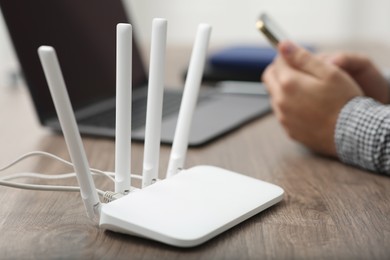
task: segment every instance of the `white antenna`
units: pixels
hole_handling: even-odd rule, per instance
[[[56,110],[70,155],[72,161],[77,175],[77,179],[80,186],[81,196],[83,200],[87,213],[90,218],[94,218],[100,214],[100,201],[90,172],[88,163],[76,122],[67,91],[56,53],[53,47],[47,46],[41,46],[38,50],[39,57],[45,74]]]
[[[115,192],[119,193],[126,194],[130,191],[131,183],[131,123],[132,85],[132,26],[129,24],[122,24],[117,24],[117,43],[116,62],[117,66],[116,71],[116,115],[115,162]]]
[[[183,95],[179,114],[169,162],[167,173],[167,177],[170,177],[180,171],[184,167],[184,163],[188,146],[188,141],[191,125],[193,113],[196,105],[199,90],[202,78],[207,51],[211,30],[211,26],[207,24],[200,24],[198,27],[197,33],[193,49],[190,62]]]
[[[164,78],[165,56],[167,25],[167,19],[158,18],[153,19],[152,34],[150,61],[148,94],[145,139],[143,169],[143,177],[142,186],[144,187],[153,183],[158,177],[161,129],[162,111],[163,98]]]

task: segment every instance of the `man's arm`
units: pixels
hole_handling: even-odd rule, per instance
[[[326,59],[312,54],[290,42],[284,41],[278,45],[278,56],[263,74],[263,79],[271,96],[271,103],[276,116],[290,137],[311,149],[320,153],[332,156],[338,156],[343,162],[359,166],[372,171],[390,174],[390,107],[383,105],[389,101],[389,92],[388,83],[367,57],[348,53],[331,56]]]
[[[361,167],[373,171],[388,174],[390,174],[390,106],[386,106],[368,97],[356,97],[347,103],[341,111],[337,121],[335,133],[335,140],[338,157],[345,163]]]

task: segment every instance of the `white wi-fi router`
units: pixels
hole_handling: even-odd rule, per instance
[[[212,166],[198,166],[188,169],[183,169],[187,148],[192,116],[195,107],[202,76],[211,29],[206,23],[199,25],[192,53],[173,144],[166,179],[158,180],[158,172],[161,119],[163,96],[165,52],[167,22],[163,19],[154,19],[153,23],[146,128],[142,189],[132,189],[130,177],[131,111],[132,31],[131,24],[117,24],[117,91],[115,191],[125,196],[108,203],[101,203],[95,188],[65,84],[54,48],[42,45],[38,50],[39,55],[61,125],[81,190],[81,194],[88,216],[98,220],[101,228],[146,238],[179,247],[190,247],[199,245],[278,202],[282,199],[284,191],[278,186],[230,171]]]

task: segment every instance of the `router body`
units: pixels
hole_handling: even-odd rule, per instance
[[[143,189],[132,192],[126,196],[107,204],[102,205],[100,219],[100,228],[142,237],[179,247],[191,247],[201,244],[241,222],[253,216],[278,202],[282,199],[284,191],[278,186],[227,170],[211,166],[198,166],[184,170],[171,177],[160,181]]]

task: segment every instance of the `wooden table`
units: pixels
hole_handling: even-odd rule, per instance
[[[79,259],[95,258],[114,259],[291,259],[390,259],[390,178],[344,165],[335,160],[316,155],[289,139],[272,114],[252,122],[204,147],[189,149],[186,167],[202,164],[215,165],[279,185],[286,191],[282,202],[198,247],[187,249],[180,249],[143,239],[101,230],[87,218],[79,193],[29,191],[0,187],[0,259],[48,258]],[[4,165],[23,153],[40,149],[69,159],[63,138],[39,126],[25,87],[13,88],[0,88],[0,165]],[[114,171],[114,143],[112,139],[101,139],[86,137],[83,140],[91,167],[104,170]],[[72,170],[55,161],[37,158],[28,160],[0,175],[27,171],[51,173],[68,172]],[[135,142],[132,149],[133,173],[141,173],[143,150],[143,145]],[[165,174],[170,147],[162,146],[160,172]],[[97,187],[113,190],[113,185],[102,178],[96,178]],[[168,71],[169,75],[180,68],[185,63],[179,63]],[[76,184],[70,180],[57,182],[63,184]],[[173,52],[169,59],[174,60],[179,54]],[[180,81],[177,75],[171,82]]]

